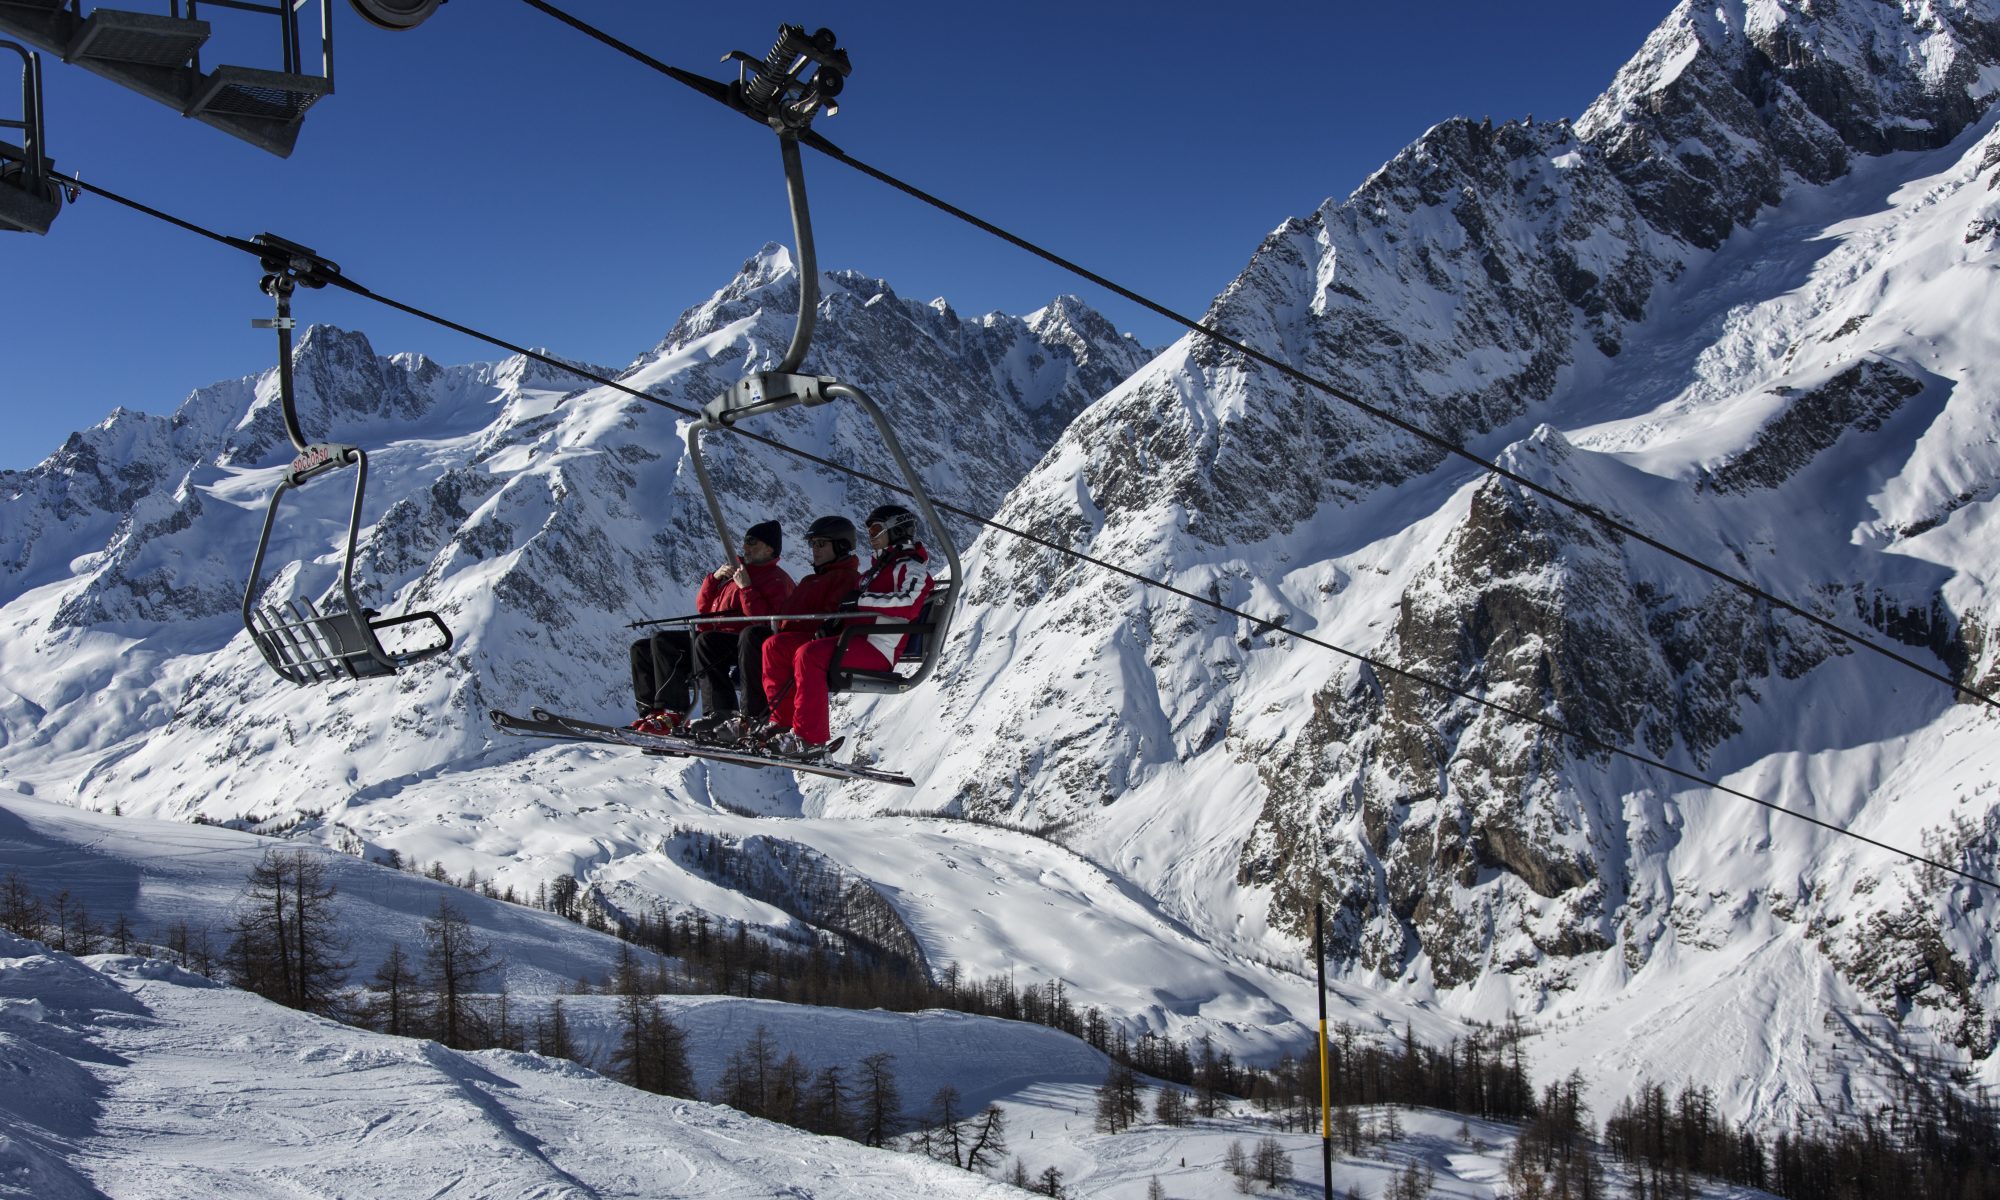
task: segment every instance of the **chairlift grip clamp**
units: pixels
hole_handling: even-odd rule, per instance
[[[295,457],[286,475],[286,483],[293,487],[301,486],[313,479],[349,465],[361,459],[364,452],[352,445],[332,442],[324,442],[308,445]]]
[[[267,232],[256,235],[250,241],[261,250],[260,264],[267,273],[261,286],[264,291],[275,296],[290,292],[296,284],[315,289],[322,288],[341,275],[338,264],[320,255],[309,247]]]
[[[817,407],[831,401],[825,389],[838,382],[834,378],[772,371],[754,373],[737,381],[704,407],[704,425],[708,428],[731,428],[745,418],[771,413],[795,406]]]
[[[852,69],[847,55],[831,30],[822,28],[809,35],[802,26],[782,24],[774,44],[761,61],[745,51],[732,51],[722,59],[739,63],[739,77],[729,97],[734,105],[764,121],[782,135],[807,129],[818,112],[836,113],[835,97],[843,90],[845,79]],[[810,80],[801,77],[808,67],[814,68]]]

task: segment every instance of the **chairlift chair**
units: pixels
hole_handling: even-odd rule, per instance
[[[40,57],[18,43],[0,40],[0,47],[14,51],[23,60],[21,120],[0,119],[0,128],[22,130],[23,142],[18,146],[0,139],[0,229],[45,234],[61,209],[64,188],[53,176],[53,161],[46,155]]]
[[[277,318],[253,322],[278,331],[280,400],[287,434],[298,453],[269,502],[244,595],[242,613],[245,626],[266,663],[283,678],[298,685],[393,675],[406,667],[450,650],[454,635],[434,610],[386,618],[361,604],[353,577],[367,473],[367,455],[359,447],[335,442],[308,443],[297,419],[291,359],[291,295],[296,286],[323,287],[338,274],[338,267],[307,248],[267,233],[251,240],[265,250],[262,289],[276,299]],[[342,563],[337,608],[322,610],[307,596],[274,603],[262,598],[263,567],[280,504],[287,492],[351,466],[355,469],[355,482]],[[427,644],[387,648],[379,635],[383,630],[426,624],[437,636]]]
[[[139,12],[95,6],[86,11],[82,0],[0,0],[0,34],[10,35],[284,158],[291,154],[307,109],[333,90],[332,0],[318,0],[321,60],[319,75],[306,74],[298,10],[310,0],[206,0],[169,0],[167,13]],[[212,33],[211,23],[199,15],[203,6],[276,16],[280,30],[278,70],[225,64],[204,72],[199,52]]]
[[[928,679],[937,666],[958,602],[962,570],[955,541],[935,511],[927,488],[909,461],[880,407],[860,388],[832,377],[797,373],[809,347],[816,317],[818,274],[798,140],[817,113],[836,111],[833,101],[851,67],[829,29],[809,35],[799,26],[785,25],[771,51],[761,61],[739,50],[724,59],[742,64],[730,102],[765,121],[778,133],[798,253],[801,297],[793,335],[784,357],[774,369],[749,374],[704,406],[703,418],[689,426],[686,436],[689,457],[725,554],[734,555],[737,544],[702,453],[703,435],[733,430],[742,422],[797,406],[816,407],[839,399],[858,405],[869,417],[898,470],[918,512],[948,562],[950,577],[937,583],[923,611],[913,621],[850,625],[843,633],[828,679],[832,691],[887,694],[906,692]],[[865,670],[839,664],[850,639],[884,633],[909,633],[900,661],[915,669]]]

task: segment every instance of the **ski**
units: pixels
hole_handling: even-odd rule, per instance
[[[756,753],[750,750],[707,744],[688,739],[648,734],[622,727],[606,725],[534,708],[526,718],[495,709],[488,714],[495,727],[515,735],[586,741],[629,746],[669,756],[691,757],[756,768],[775,768],[908,787],[915,782],[904,775],[859,764],[826,760],[806,761]]]

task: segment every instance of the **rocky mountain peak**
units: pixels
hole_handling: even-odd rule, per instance
[[[1655,226],[1697,247],[1712,248],[1733,228],[1782,196],[1787,176],[1822,184],[1847,172],[1853,156],[1945,146],[1987,109],[2000,85],[1990,68],[2000,60],[2000,7],[1988,0],[1948,3],[1941,0],[1699,4],[1691,1],[1678,6],[1579,121],[1578,134],[1601,149]]]

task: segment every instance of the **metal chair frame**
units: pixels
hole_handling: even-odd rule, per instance
[[[169,0],[166,14],[94,6],[86,12],[82,0],[0,0],[0,34],[9,34],[166,105],[282,157],[290,155],[307,109],[333,90],[333,49],[332,0],[318,0],[320,59],[318,76],[305,73],[305,44],[298,12],[314,0]],[[204,72],[200,55],[213,27],[200,13],[203,7],[255,13],[278,18],[280,70],[223,64]]]
[[[338,267],[306,248],[265,233],[252,240],[267,251],[261,288],[276,300],[277,318],[252,322],[278,332],[280,397],[286,433],[298,453],[269,502],[244,594],[242,609],[243,623],[269,667],[295,685],[385,676],[450,650],[454,636],[437,613],[427,610],[385,618],[364,607],[357,596],[353,575],[367,475],[367,456],[359,447],[335,442],[308,443],[297,418],[291,357],[293,320],[289,302],[296,286],[322,287],[338,274]],[[323,610],[304,596],[281,604],[259,604],[263,566],[281,501],[287,492],[351,465],[356,473],[339,584],[340,609]],[[440,637],[433,644],[397,651],[386,650],[378,635],[381,630],[427,622]]]

